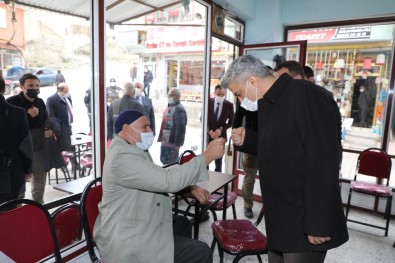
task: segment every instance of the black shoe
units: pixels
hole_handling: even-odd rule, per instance
[[[251,218],[249,219],[253,218],[253,213],[251,208],[244,208],[244,214],[246,218]]]
[[[200,223],[201,223],[209,220],[210,216],[209,217],[209,213],[208,211],[203,215],[201,216],[199,224]],[[193,217],[190,221],[192,223],[190,224],[195,224],[195,221]]]

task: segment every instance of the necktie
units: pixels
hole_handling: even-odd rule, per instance
[[[64,100],[66,103],[69,116],[70,126],[73,122],[73,113],[71,107],[71,106],[68,99],[66,98],[64,98]]]
[[[214,113],[215,120],[217,121],[219,116],[218,117],[220,103],[218,101],[217,106]]]

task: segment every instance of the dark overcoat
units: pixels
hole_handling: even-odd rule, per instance
[[[339,151],[337,121],[338,113],[335,112],[330,99],[321,88],[307,81],[292,79],[288,74],[282,74],[258,103],[258,133],[247,131],[243,147],[245,152],[253,153],[257,151],[260,175],[260,181],[265,211],[265,216],[268,244],[270,249],[286,252],[324,251],[339,246],[348,240],[348,235],[338,181],[339,177]],[[315,236],[330,236],[332,240],[319,245],[313,245],[308,242],[307,234]]]

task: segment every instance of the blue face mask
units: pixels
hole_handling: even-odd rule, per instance
[[[248,98],[247,99],[247,94],[248,82],[247,80],[246,88],[245,97],[244,97],[242,102],[241,102],[240,106],[249,111],[257,111],[258,109],[258,103],[257,90],[255,87],[256,95],[256,99],[257,100],[253,101]]]
[[[136,146],[143,150],[147,150],[152,146],[154,139],[154,137],[153,132],[149,132],[145,133],[140,132],[134,128],[132,127],[130,128],[132,128],[136,131],[140,133],[141,138],[141,142],[139,142],[135,140],[132,136],[129,135],[132,139],[136,141],[136,143]]]
[[[168,97],[168,104],[172,104],[170,105],[174,104],[174,99],[172,97]]]

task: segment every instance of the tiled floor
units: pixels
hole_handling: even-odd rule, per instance
[[[392,246],[395,240],[395,220],[391,220],[390,224],[388,237],[384,237],[384,231],[382,230],[352,223],[348,223],[350,239],[347,243],[340,247],[329,251],[325,263],[395,263],[395,248]],[[366,221],[384,225],[385,221],[382,216],[363,212],[357,212],[351,209],[350,218],[357,218],[366,220]],[[211,245],[212,239],[211,225],[212,221],[212,215],[210,220],[201,224],[199,239]],[[46,187],[46,199],[47,201],[59,198],[62,196],[68,195],[52,189],[53,184]],[[238,197],[236,204],[237,215],[239,219],[244,218],[243,211],[243,201],[241,197]],[[262,203],[256,203],[253,209],[255,217],[252,220],[254,223],[261,208]],[[71,261],[77,263],[90,262],[89,257],[85,255]],[[239,261],[244,263],[249,262],[258,262],[256,257],[247,257]],[[225,262],[232,262],[234,256],[225,255]],[[219,262],[217,249],[214,254],[214,262]],[[259,227],[265,234],[265,225],[263,220]],[[26,197],[30,198],[30,185],[28,184]],[[232,219],[231,209],[228,209],[227,219]],[[267,262],[267,256],[262,256],[263,262]],[[217,216],[222,217],[219,211]]]

